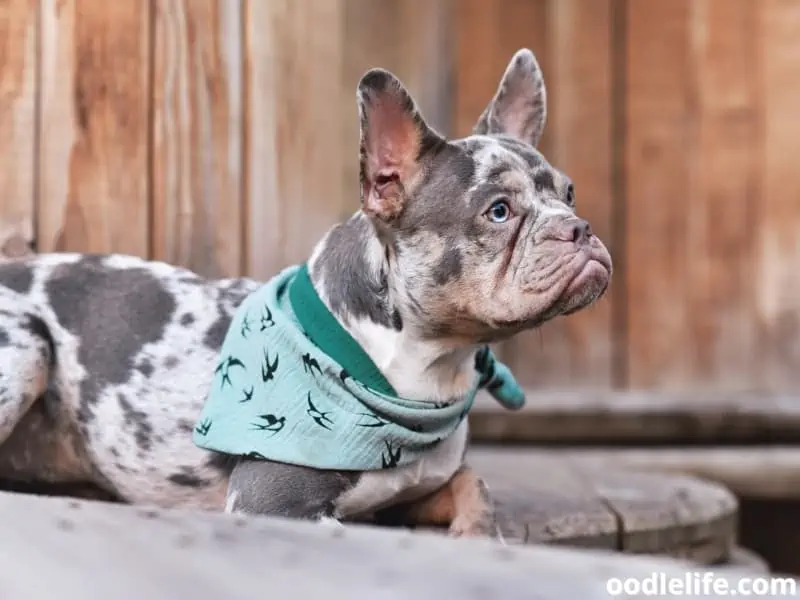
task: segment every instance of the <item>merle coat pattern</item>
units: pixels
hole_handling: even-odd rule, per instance
[[[248,279],[207,280],[182,268],[121,255],[49,254],[0,263],[0,478],[60,483],[89,482],[130,503],[277,514],[293,517],[361,518],[383,508],[409,503],[418,522],[446,520],[453,534],[485,534],[493,528],[493,515],[484,484],[464,465],[467,422],[416,465],[392,469],[398,450],[387,447],[384,471],[360,473],[324,472],[247,457],[237,460],[200,450],[190,440],[203,400],[219,362],[218,351],[237,305],[261,283]],[[348,220],[333,227],[317,245],[308,261],[313,282],[323,301],[364,348],[399,394],[444,403],[463,394],[473,382],[475,354],[479,347],[588,306],[603,294],[611,278],[611,258],[586,221],[576,216],[573,182],[535,150],[546,120],[546,93],[541,71],[531,51],[521,50],[513,57],[494,96],[468,138],[447,141],[428,125],[401,83],[385,70],[371,69],[359,83],[361,209]],[[251,329],[270,325],[271,315],[253,315]],[[265,358],[264,378],[275,368],[273,355]]]

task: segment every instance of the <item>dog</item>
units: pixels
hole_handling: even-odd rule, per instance
[[[465,464],[468,430],[467,420],[413,465],[363,472],[331,471],[204,451],[192,442],[225,335],[240,304],[264,283],[246,278],[208,280],[183,268],[123,255],[62,254],[37,255],[0,263],[0,478],[58,484],[91,483],[127,503],[316,519],[359,520],[398,510],[411,525],[445,525],[453,536],[494,535],[494,507],[484,482]],[[603,295],[610,282],[612,261],[606,248],[575,210],[574,184],[536,149],[546,121],[546,87],[534,53],[524,48],[513,56],[494,95],[469,136],[448,141],[427,123],[403,84],[388,71],[373,68],[363,76],[356,91],[360,120],[360,208],[351,218],[332,227],[313,250],[307,263],[314,288],[339,323],[356,340],[395,389],[406,398],[438,402],[462,396],[476,378],[474,362],[477,349],[586,307]]]

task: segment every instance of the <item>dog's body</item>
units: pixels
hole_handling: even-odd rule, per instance
[[[463,465],[468,435],[466,423],[418,462],[407,466],[363,473],[322,471],[260,460],[238,460],[201,450],[190,438],[213,375],[219,349],[236,308],[261,283],[246,279],[209,281],[178,267],[121,256],[42,255],[0,265],[0,477],[56,482],[92,481],[128,502],[307,517],[362,518],[399,503],[412,503],[416,522],[448,522],[455,533],[485,532],[489,506],[484,487]],[[606,290],[612,265],[604,246],[574,214],[572,184],[534,149],[545,121],[545,93],[540,70],[529,50],[513,58],[495,96],[470,137],[449,143],[428,127],[400,83],[385,71],[371,70],[360,83],[362,211],[330,231],[313,252],[308,265],[316,291],[343,327],[357,340],[401,397],[442,402],[463,396],[473,384],[475,351],[483,344],[500,340],[590,304]]]

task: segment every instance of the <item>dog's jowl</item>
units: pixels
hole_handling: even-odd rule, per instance
[[[0,478],[58,483],[89,482],[128,502],[315,518],[362,519],[388,515],[414,523],[447,525],[453,535],[492,535],[496,529],[491,501],[483,481],[463,463],[468,438],[466,416],[476,391],[483,387],[509,408],[519,408],[523,398],[508,370],[491,355],[487,345],[590,305],[606,291],[612,268],[608,251],[576,211],[574,184],[536,149],[546,121],[546,93],[542,74],[532,52],[523,49],[514,56],[470,137],[448,141],[427,122],[402,84],[389,72],[375,68],[364,75],[356,91],[360,128],[360,208],[350,219],[331,228],[302,265],[292,265],[266,283],[246,279],[206,280],[184,269],[127,256],[39,255],[0,264]]]

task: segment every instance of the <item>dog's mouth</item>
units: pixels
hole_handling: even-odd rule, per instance
[[[582,262],[560,296],[558,304],[563,304],[562,315],[568,315],[578,311],[601,297],[605,292],[608,286],[612,271],[612,262],[609,254],[605,249],[592,246],[581,253]]]

